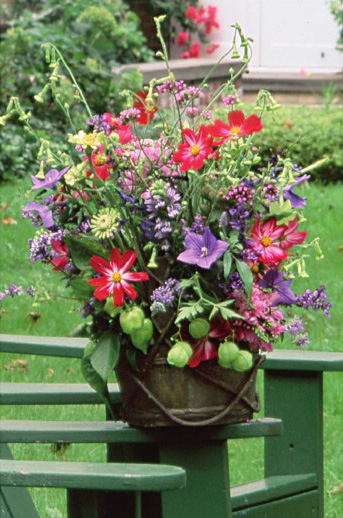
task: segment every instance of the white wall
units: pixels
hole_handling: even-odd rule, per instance
[[[213,30],[211,34],[211,41],[219,43],[220,47],[213,56],[220,57],[231,44],[233,32],[229,25],[239,22],[245,35],[253,38],[253,58],[251,62],[250,70],[280,71],[299,72],[302,68],[307,72],[332,72],[341,70],[343,66],[343,54],[338,52],[335,48],[339,30],[329,8],[329,0],[202,0],[201,5],[215,5],[218,9],[218,20],[221,28]]]

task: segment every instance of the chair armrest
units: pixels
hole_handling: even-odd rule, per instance
[[[0,334],[0,352],[7,352],[25,354],[32,354],[50,356],[54,356],[78,358],[82,358],[85,347],[89,340],[85,338],[77,338],[55,337],[20,335]]]
[[[305,371],[343,371],[343,353],[302,350],[275,350],[272,352],[266,354],[266,360],[262,363],[260,368],[267,370]]]

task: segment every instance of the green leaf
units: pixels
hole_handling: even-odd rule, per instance
[[[94,287],[93,287],[88,284],[87,284],[86,280],[80,278],[76,278],[71,280],[70,284],[73,290],[76,297],[82,300],[89,300],[89,298],[93,295]]]
[[[77,238],[70,235],[64,236],[64,241],[69,249],[72,260],[76,267],[81,270],[86,270],[89,266],[89,261],[94,254],[103,258],[108,259],[109,254],[108,250],[104,248],[97,242],[83,237]]]
[[[245,318],[241,315],[230,309],[223,307],[219,307],[219,310],[223,319],[225,320],[229,320],[231,318],[236,318],[243,319]]]
[[[107,331],[103,333],[98,341],[97,345],[90,357],[91,364],[93,368],[105,383],[109,376],[113,371],[117,364],[119,359],[120,345],[119,336],[113,332]]]
[[[239,273],[245,287],[246,292],[249,298],[251,300],[252,292],[253,276],[251,271],[247,263],[240,261],[236,259],[236,265],[238,273]]]
[[[224,273],[224,277],[225,279],[229,276],[231,268],[232,262],[232,255],[228,249],[224,254],[223,259]]]
[[[179,309],[177,317],[175,321],[176,324],[180,322],[185,319],[190,320],[194,319],[195,317],[204,312],[204,308],[200,302],[198,301],[197,301],[193,303],[188,303],[184,305]]]
[[[93,367],[91,361],[91,355],[87,355],[82,358],[81,363],[81,367],[82,373],[84,377],[91,387],[98,393],[101,398],[106,404],[110,404],[110,400],[108,391],[107,384],[102,378],[96,371]]]
[[[292,208],[291,201],[287,200],[283,202],[277,201],[279,202],[272,202],[269,209],[268,218],[274,216],[277,220],[277,224],[288,224],[294,217],[295,212]]]

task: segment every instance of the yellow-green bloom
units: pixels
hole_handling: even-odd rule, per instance
[[[86,166],[86,162],[84,162],[70,168],[67,172],[64,177],[65,183],[70,186],[74,186],[78,181],[83,180],[84,176],[83,172]]]
[[[110,237],[117,229],[120,223],[120,213],[116,210],[112,208],[104,208],[99,211],[97,215],[92,218],[90,223],[91,229],[94,233],[96,237],[98,237],[102,239]]]
[[[82,146],[86,148],[87,147],[89,147],[93,148],[98,147],[101,143],[101,133],[92,133],[88,134],[81,130],[76,135],[68,134],[68,141]]]

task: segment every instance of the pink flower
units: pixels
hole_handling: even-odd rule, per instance
[[[279,263],[289,255],[281,248],[280,239],[286,231],[287,227],[283,225],[277,226],[275,217],[268,220],[261,226],[261,218],[258,218],[255,222],[251,231],[251,238],[253,242],[252,248],[258,251],[261,262],[266,263]]]
[[[295,232],[298,227],[297,220],[296,216],[289,224],[283,235],[280,243],[280,247],[284,250],[288,249],[292,247],[297,244],[301,244],[305,240],[307,236],[307,232]]]
[[[94,292],[94,296],[99,300],[104,300],[113,292],[113,305],[120,307],[124,304],[124,293],[134,300],[137,298],[137,293],[134,288],[130,285],[129,281],[145,281],[149,279],[147,272],[127,272],[133,265],[136,259],[136,255],[134,251],[130,250],[126,250],[121,257],[117,247],[111,249],[110,263],[98,256],[93,256],[90,260],[89,264],[93,267],[95,271],[103,276],[86,281],[91,285],[98,287]]]
[[[178,45],[180,48],[183,48],[186,42],[189,41],[190,37],[189,33],[182,31],[180,31],[178,35],[174,40]]]
[[[218,119],[215,120],[213,125],[209,126],[209,130],[212,136],[220,139],[216,144],[223,144],[227,139],[234,140],[245,135],[249,135],[259,131],[263,128],[260,118],[253,114],[245,118],[244,113],[238,110],[236,110],[229,113],[228,118],[229,125]]]
[[[202,168],[205,160],[210,156],[213,151],[212,146],[212,140],[209,136],[207,126],[201,125],[198,135],[197,135],[190,129],[183,129],[182,134],[185,142],[178,145],[178,150],[172,154],[175,163],[182,163],[181,167],[181,171],[187,171],[190,169],[198,170]]]

